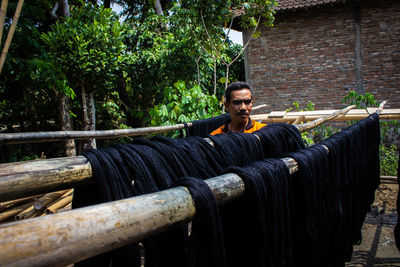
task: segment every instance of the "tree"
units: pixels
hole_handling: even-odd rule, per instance
[[[214,62],[221,61],[226,68],[225,76],[224,80],[226,89],[229,81],[229,71],[231,67],[241,56],[253,37],[258,37],[257,28],[262,20],[266,26],[272,26],[274,19],[274,9],[277,4],[275,0],[231,1],[195,0],[187,0],[180,3],[180,10],[187,23],[197,27],[197,31],[193,30],[191,31],[204,52],[213,58]],[[242,49],[235,57],[228,60],[222,52],[226,46],[227,37],[235,19],[240,20],[239,24],[244,29],[253,28],[252,34]],[[216,94],[216,65],[214,68],[214,91]],[[226,34],[222,29],[222,27],[228,28]]]
[[[81,118],[81,126],[82,130],[95,130],[95,96],[99,99],[103,99],[106,93],[111,90],[116,81],[116,77],[115,72],[119,70],[123,64],[124,60],[124,45],[122,41],[124,37],[123,26],[118,22],[118,17],[114,15],[110,9],[97,8],[90,4],[86,4],[81,7],[74,8],[71,12],[71,16],[65,19],[65,21],[59,22],[49,32],[42,35],[42,39],[44,42],[51,62],[65,74],[68,84],[80,96]],[[83,142],[82,150],[96,147],[94,139]]]

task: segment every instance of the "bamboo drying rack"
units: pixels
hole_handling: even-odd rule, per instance
[[[18,265],[40,266],[45,265],[60,266],[76,262],[143,239],[161,231],[167,230],[180,223],[190,221],[195,215],[195,208],[190,194],[185,187],[178,187],[155,193],[68,211],[50,216],[34,218],[6,224],[0,226],[0,235],[2,239],[0,243],[0,257],[5,265]],[[238,175],[230,173],[206,180],[217,200],[221,204],[241,196],[245,191],[244,183]],[[50,167],[50,163],[46,165],[47,171],[52,172]],[[289,168],[294,173],[295,168]]]

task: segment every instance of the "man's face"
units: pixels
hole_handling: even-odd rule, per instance
[[[229,103],[225,102],[225,107],[227,112],[229,112],[231,116],[232,122],[245,123],[248,121],[250,114],[252,110],[253,103],[252,96],[250,90],[246,89],[242,89],[240,90],[235,90],[231,92],[231,98]]]

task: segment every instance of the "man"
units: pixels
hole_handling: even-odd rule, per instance
[[[245,82],[234,82],[228,86],[225,92],[225,101],[224,103],[226,112],[230,112],[231,119],[226,122],[226,124],[221,126],[212,132],[211,135],[226,133],[251,133],[267,125],[255,121],[250,118],[250,114],[252,110],[253,104],[253,95],[252,90],[249,84]]]

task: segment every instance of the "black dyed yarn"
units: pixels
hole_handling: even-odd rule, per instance
[[[264,153],[259,139],[254,134],[244,133],[232,133],[228,134],[220,134],[213,136],[210,135],[209,138],[213,141],[215,150],[219,152],[222,156],[226,166],[243,166],[253,161],[258,161],[264,159]]]
[[[259,137],[263,148],[264,154],[264,158],[275,157],[281,157],[285,153],[291,152],[305,147],[304,143],[302,139],[299,131],[294,125],[282,123],[274,123],[266,126],[253,133]]]
[[[200,179],[191,177],[183,177],[173,186],[183,186],[187,187],[195,204],[196,212],[195,218],[192,222],[192,228],[190,238],[190,254],[193,255],[191,266],[198,267],[226,267],[226,257],[223,231],[218,203],[213,193],[207,184],[207,183]]]
[[[292,126],[272,126],[273,130],[258,133],[258,137],[252,134],[229,134],[210,137],[216,146],[214,148],[203,138],[197,136],[173,139],[159,136],[151,139],[136,139],[129,145],[116,144],[104,149],[88,151],[84,155],[92,165],[93,175],[97,182],[89,185],[76,188],[73,201],[73,208],[76,208],[148,193],[156,192],[170,187],[184,177],[189,176],[204,179],[220,175],[227,166],[243,166],[257,160],[262,160],[265,155],[272,154],[276,155],[298,149],[305,145],[297,141],[301,140],[299,132],[294,130]],[[168,266],[188,266],[191,257],[187,252],[187,224],[170,231],[142,241],[145,253],[145,267]],[[140,262],[139,247],[137,243],[81,262],[76,266],[115,266],[124,265],[120,259],[126,257],[132,266],[137,266]],[[264,140],[275,134],[280,136],[266,146],[271,151],[266,154],[263,148],[260,144],[260,140]],[[275,142],[285,142],[284,146]]]
[[[221,207],[224,230],[225,240],[228,262],[228,266],[291,266],[292,253],[291,230],[291,217],[289,213],[288,190],[288,182],[289,172],[284,162],[278,159],[266,159],[263,161],[253,162],[246,166],[242,167],[231,167],[226,169],[226,173],[236,173],[242,178],[246,188],[245,195],[241,198],[233,201]]]
[[[72,208],[76,208],[116,200],[133,196],[137,194],[131,183],[130,175],[123,166],[123,160],[114,148],[108,148],[104,150],[92,150],[85,153],[85,156],[89,161],[92,167],[93,177],[96,178],[97,183],[78,187],[74,189],[74,194]],[[110,266],[111,263],[114,266],[140,266],[140,254],[139,245],[136,243],[87,259],[74,264],[78,267],[83,266]]]
[[[333,135],[329,138],[318,144],[308,148],[287,154],[287,156],[295,159],[298,165],[298,170],[290,177],[289,192],[291,207],[291,213],[293,221],[294,262],[299,266],[344,266],[345,261],[350,261],[353,245],[361,242],[361,228],[366,214],[373,201],[374,192],[379,183],[379,144],[380,140],[379,129],[379,117],[372,115],[371,116]],[[330,152],[326,152],[325,146]]]
[[[329,181],[329,170],[327,158],[327,151],[320,146],[316,145],[306,149],[290,153],[288,156],[296,160],[299,170],[290,176],[289,192],[291,207],[291,213],[293,221],[293,261],[300,266],[341,266],[334,264],[335,251],[330,250],[336,243],[335,236],[329,234],[333,232],[330,219],[332,219],[330,210],[333,202],[331,198],[334,190],[335,181]]]
[[[186,128],[186,136],[197,136],[206,137],[213,131],[222,125],[224,125],[228,119],[230,119],[230,113],[226,113],[215,117],[193,121],[191,121],[192,125],[192,127]]]

